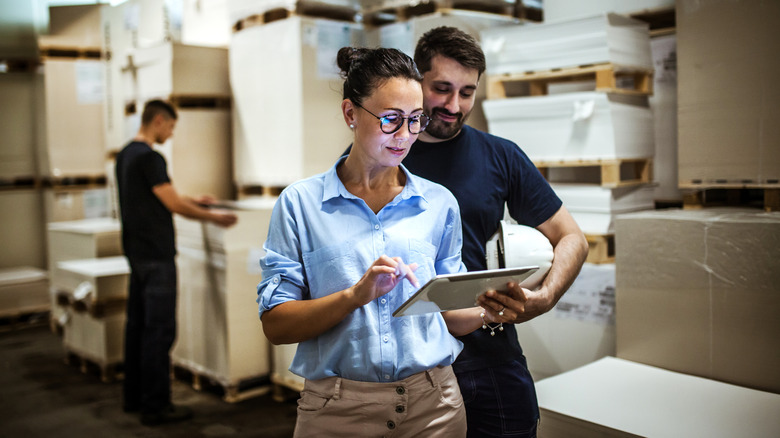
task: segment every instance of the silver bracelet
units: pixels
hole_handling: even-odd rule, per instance
[[[495,331],[497,328],[500,332],[504,330],[503,325],[503,323],[497,323],[494,325],[492,325],[488,323],[484,320],[485,313],[481,311],[480,316],[482,320],[482,329],[487,329],[489,328],[491,332],[491,336],[495,336]]]

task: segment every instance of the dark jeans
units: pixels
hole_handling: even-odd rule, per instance
[[[513,361],[507,364],[468,372],[456,373],[466,407],[469,438],[504,437],[527,438],[536,437],[539,412],[534,384],[523,356],[522,361]]]
[[[131,276],[130,276],[125,339],[125,345],[123,395],[125,408],[139,408],[146,413],[154,413],[171,403],[170,360],[170,351],[176,336],[176,301],[177,283],[175,260],[155,261],[140,261],[130,259]]]

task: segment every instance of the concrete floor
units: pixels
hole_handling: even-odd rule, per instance
[[[31,324],[27,323],[1,328],[0,333],[0,437],[117,437],[262,437],[266,438],[291,437],[296,419],[296,403],[294,399],[284,402],[275,402],[270,393],[235,403],[226,403],[215,392],[195,391],[190,384],[175,379],[172,386],[174,403],[190,406],[195,414],[194,419],[181,423],[152,427],[141,426],[138,416],[124,413],[121,408],[121,382],[103,383],[98,373],[82,372],[79,366],[66,363],[61,338],[52,332],[46,323]]]

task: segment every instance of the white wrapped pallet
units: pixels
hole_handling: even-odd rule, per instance
[[[570,20],[590,16],[595,14],[612,12],[622,14],[636,13],[649,10],[674,9],[675,5],[675,0],[592,0],[585,1],[577,0],[544,0],[543,4],[544,10],[544,17],[546,22]]]
[[[42,198],[42,194],[39,189],[28,187],[22,187],[12,190],[0,190],[0,233],[2,244],[0,251],[0,268],[11,268],[21,266],[29,266],[37,268],[46,268],[46,237],[42,231],[45,226]]]
[[[585,234],[605,235],[614,233],[614,222],[617,215],[625,213],[654,209],[654,197],[655,187],[651,185],[642,185],[614,188],[607,188],[591,184],[561,183],[551,183],[552,188],[561,199],[566,207]]]
[[[644,158],[652,158],[654,154],[654,126],[652,113],[648,106],[646,97],[594,92],[578,92],[536,97],[521,97],[483,101],[483,105],[490,133],[513,141],[519,145],[533,161],[557,161]]]
[[[0,317],[13,317],[30,313],[47,311],[50,309],[49,286],[48,275],[43,269],[26,266],[11,268],[0,268]]]
[[[37,173],[35,156],[36,144],[44,139],[45,131],[39,122],[43,117],[43,75],[38,73],[19,73],[0,73],[0,101],[14,104],[0,105],[0,118],[3,122],[0,126],[0,136],[3,140],[0,144],[0,180],[10,180],[20,177],[34,177]]]
[[[237,401],[244,395],[236,392],[242,384],[251,381],[268,379],[270,371],[270,346],[263,332],[255,301],[257,284],[261,281],[259,263],[270,220],[270,216],[275,198],[239,201],[232,204],[238,220],[235,226],[224,228],[176,216],[179,292],[177,307],[178,336],[171,354],[174,364],[184,368],[199,376],[208,377],[224,386],[227,401]]]
[[[649,70],[653,68],[649,39],[648,23],[611,13],[573,20],[484,30],[480,35],[487,62],[487,72],[491,75],[526,72],[596,64],[611,63],[621,67],[629,67]]]
[[[233,90],[234,106],[234,173],[239,187],[254,186],[285,186],[295,181],[328,170],[351,142],[351,134],[341,114],[342,84],[335,61],[340,47],[362,45],[362,26],[352,23],[295,16],[263,25],[250,27],[234,33],[229,52],[230,62],[230,82]]]

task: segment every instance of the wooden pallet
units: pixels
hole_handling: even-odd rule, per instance
[[[587,235],[585,236],[589,246],[589,251],[587,257],[586,262],[596,264],[615,263],[615,241],[613,233],[606,235]]]
[[[87,188],[101,188],[107,186],[107,176],[103,174],[97,174],[93,175],[80,175],[58,176],[59,177],[51,176],[42,178],[42,185],[47,188],[62,189]]]
[[[52,58],[57,59],[61,58],[74,59],[94,59],[98,60],[104,58],[101,48],[87,47],[48,46],[39,48],[39,52],[42,59]]]
[[[232,100],[231,96],[212,96],[204,95],[200,96],[188,95],[171,95],[167,100],[179,109],[194,109],[198,108],[207,109],[230,109]]]
[[[227,403],[237,403],[254,397],[258,397],[266,394],[270,392],[271,388],[269,380],[267,376],[262,376],[246,379],[239,381],[226,383],[208,373],[182,363],[173,363],[173,377],[178,380],[185,382],[191,385],[194,390],[212,393],[219,396]]]
[[[41,187],[42,183],[40,178],[33,176],[19,176],[15,177],[8,177],[4,178],[0,177],[0,190],[33,189]]]
[[[738,206],[752,208],[761,208],[768,212],[775,211],[780,211],[780,184],[737,184],[733,183],[711,184],[692,184],[680,183],[680,188],[684,190],[683,199],[683,209],[695,209],[722,206]]]
[[[503,99],[511,96],[507,91],[507,84],[527,84],[528,92],[519,95],[541,96],[548,94],[549,85],[555,83],[562,83],[595,81],[595,91],[623,94],[649,96],[653,94],[653,70],[623,67],[608,63],[538,71],[498,74],[487,76],[487,99]]]
[[[648,23],[650,35],[651,37],[674,34],[676,31],[676,11],[674,7],[669,8],[649,9],[628,14],[630,17]]]
[[[303,383],[299,381],[284,377],[276,373],[272,373],[270,378],[273,385],[273,399],[278,402],[284,402],[294,400],[300,397],[300,393],[303,389]]]
[[[24,59],[0,59],[0,73],[33,73],[37,72],[42,62],[36,58],[26,58]]]
[[[285,187],[283,186],[243,186],[238,189],[239,194],[245,196],[279,196]]]
[[[67,365],[77,365],[83,374],[99,376],[100,380],[105,383],[110,383],[124,379],[123,362],[109,363],[102,360],[90,357],[71,350],[66,350],[64,361]]]
[[[572,167],[596,167],[600,168],[600,186],[607,188],[614,188],[633,185],[646,184],[652,182],[652,159],[646,158],[642,159],[614,159],[592,160],[560,161],[534,161],[534,163],[545,178],[549,180],[549,168]]]
[[[237,32],[250,27],[262,25],[296,16],[330,19],[338,21],[355,22],[358,16],[358,11],[353,7],[331,4],[319,1],[307,1],[299,0],[293,9],[281,7],[277,8],[273,8],[259,14],[255,14],[237,21],[233,26],[233,31]]]
[[[45,305],[28,307],[10,310],[0,311],[0,332],[5,332],[14,331],[25,328],[38,327],[47,324],[49,320],[49,315],[50,305]]]

